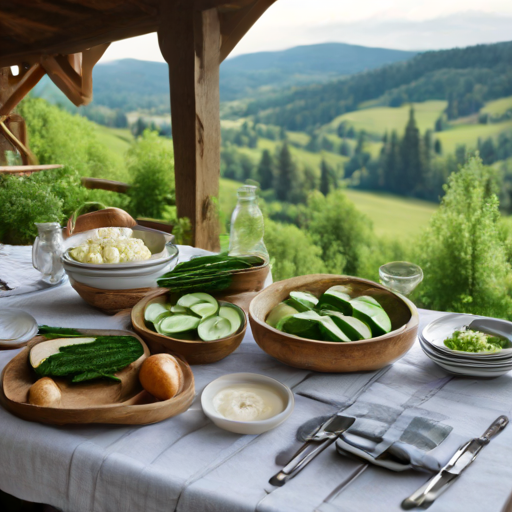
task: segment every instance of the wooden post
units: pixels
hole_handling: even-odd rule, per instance
[[[194,9],[194,2],[190,0],[180,0],[173,2],[161,0],[161,22],[158,33],[160,48],[169,66],[172,125],[175,164],[176,200],[179,217],[188,217],[192,225],[194,246],[214,251],[220,250],[219,237],[218,198],[220,171],[220,139],[219,86],[220,47],[221,41],[219,17],[216,8],[200,11]]]

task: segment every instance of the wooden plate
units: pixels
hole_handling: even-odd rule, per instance
[[[121,424],[148,424],[157,422],[184,412],[193,401],[195,392],[193,375],[188,363],[177,357],[184,376],[183,386],[179,393],[170,400],[159,401],[144,390],[139,383],[138,374],[141,364],[151,353],[141,338],[131,331],[99,330],[79,329],[85,336],[114,335],[132,336],[138,339],[144,347],[144,355],[115,375],[121,379],[121,383],[109,382],[97,380],[89,383],[73,384],[64,379],[54,379],[62,392],[62,406],[58,408],[42,407],[27,403],[28,389],[39,378],[31,368],[28,360],[31,347],[47,339],[39,335],[29,342],[28,346],[6,365],[1,378],[0,403],[12,413],[26,420],[54,424],[83,424],[98,423]]]
[[[411,301],[390,291],[377,283],[356,277],[325,274],[315,274],[297,277],[275,283],[258,294],[251,302],[249,316],[253,334],[256,342],[263,350],[280,361],[294,367],[323,372],[349,372],[377,370],[397,360],[410,349],[416,338],[419,321],[417,309]],[[367,295],[373,296],[384,308],[391,320],[393,331],[385,335],[362,341],[341,343],[310,340],[287,334],[269,326],[265,321],[272,308],[290,296],[290,292],[295,290],[308,291],[319,297],[324,291],[335,285],[345,285],[350,287],[352,297]]]
[[[247,321],[245,313],[243,328],[233,335],[218,340],[206,342],[201,340],[181,340],[160,334],[152,330],[147,327],[144,318],[144,312],[147,306],[152,303],[165,303],[169,301],[168,294],[169,290],[162,287],[159,291],[145,297],[132,309],[131,317],[133,326],[135,330],[144,340],[148,345],[152,352],[163,352],[180,354],[191,364],[207,364],[216,362],[226,357],[237,349],[244,338],[247,326]]]

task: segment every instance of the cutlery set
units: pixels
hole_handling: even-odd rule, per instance
[[[402,502],[402,508],[406,510],[417,508],[427,508],[459,478],[462,473],[476,458],[478,454],[489,441],[506,427],[510,420],[505,416],[500,416],[492,423],[482,436],[470,440],[461,446],[442,469],[421,487]],[[295,476],[316,457],[332,444],[355,423],[356,418],[340,415],[336,415],[327,420],[308,438],[306,442],[280,471],[270,479],[269,483],[275,486],[282,486],[289,480]]]

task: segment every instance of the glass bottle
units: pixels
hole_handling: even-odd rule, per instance
[[[47,283],[52,284],[56,284],[60,282],[65,274],[61,258],[63,250],[63,243],[62,230],[58,222],[52,222],[50,223],[35,223],[38,229],[38,237],[35,239],[32,252],[32,262],[34,267],[42,273],[42,280]]]
[[[239,188],[237,193],[238,199],[237,205],[233,212],[231,219],[229,254],[231,256],[252,255],[256,255],[268,260],[268,252],[264,243],[264,220],[263,215],[257,203],[256,186],[246,185]]]

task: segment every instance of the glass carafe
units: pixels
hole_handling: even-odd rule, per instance
[[[38,230],[38,235],[34,242],[32,254],[33,267],[42,273],[42,280],[50,284],[58,284],[63,278],[65,273],[61,259],[63,248],[63,243],[62,230],[58,222],[53,222],[49,223],[36,223]]]
[[[263,241],[264,233],[264,220],[263,215],[257,203],[256,190],[255,186],[247,185],[239,188],[237,193],[238,197],[238,202],[231,219],[229,255],[233,256],[250,255],[256,255],[268,260],[268,252]]]

